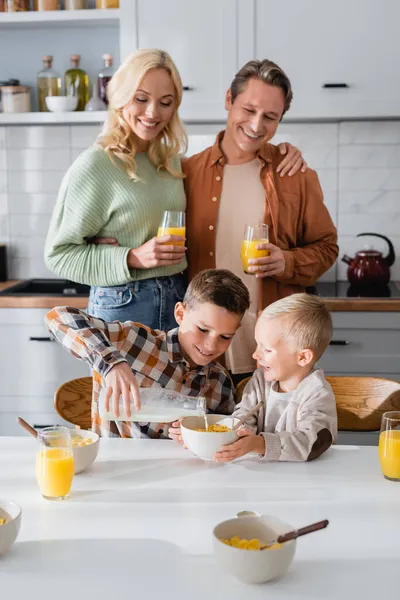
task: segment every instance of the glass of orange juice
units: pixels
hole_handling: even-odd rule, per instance
[[[71,436],[68,428],[60,426],[45,427],[39,432],[37,437],[39,445],[36,457],[36,476],[41,494],[45,498],[49,500],[60,500],[66,498],[70,491],[74,474],[74,466]]]
[[[378,452],[382,471],[385,478],[394,481],[400,481],[400,411],[393,411],[382,414],[381,429],[379,440]]]
[[[186,236],[185,217],[185,212],[181,211],[164,211],[162,221],[158,229],[157,237],[168,235],[173,235],[185,237]],[[184,246],[184,241],[179,242],[174,242],[174,245],[179,246]]]
[[[249,259],[253,259],[265,257],[269,255],[269,250],[261,250],[257,249],[257,245],[261,243],[268,243],[268,224],[260,223],[256,226],[246,225],[241,248],[241,259],[244,272],[250,274],[255,274],[255,272],[249,272]]]

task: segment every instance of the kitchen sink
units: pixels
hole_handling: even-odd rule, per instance
[[[82,284],[71,282],[67,280],[53,279],[28,279],[20,282],[0,292],[0,295],[17,296],[52,296],[75,297],[88,297],[90,289],[90,286]]]

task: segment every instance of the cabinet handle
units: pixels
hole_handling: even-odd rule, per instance
[[[190,86],[183,86],[183,91],[194,91],[195,88]]]
[[[349,85],[346,83],[324,83],[322,87],[327,89],[330,88],[349,88]]]
[[[53,342],[54,340],[53,338],[49,337],[29,337],[29,341],[44,342]]]
[[[338,346],[343,346],[348,345],[351,343],[347,340],[331,340],[329,344],[329,345]]]

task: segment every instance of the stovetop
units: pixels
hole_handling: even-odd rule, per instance
[[[395,282],[391,282],[386,286],[371,286],[359,287],[353,286],[349,283],[344,281],[338,281],[336,282],[317,282],[316,286],[307,289],[308,293],[313,293],[319,296],[329,298],[400,298],[400,288],[399,284]]]

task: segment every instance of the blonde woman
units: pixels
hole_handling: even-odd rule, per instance
[[[178,244],[183,239],[177,236],[155,237],[164,210],[186,210],[186,202],[180,156],[186,150],[187,138],[177,112],[182,98],[182,82],[175,65],[166,52],[151,49],[138,51],[128,56],[113,77],[108,87],[109,107],[108,119],[96,144],[81,154],[68,171],[62,183],[46,241],[45,258],[48,268],[62,278],[91,285],[88,313],[108,321],[134,320],[155,329],[168,330],[176,327],[174,312],[175,303],[182,300],[185,291],[186,247]],[[298,169],[302,166],[297,149],[291,149],[285,159],[287,169],[296,164]],[[88,243],[92,238],[103,238],[100,244]],[[110,237],[117,241],[110,243]]]

